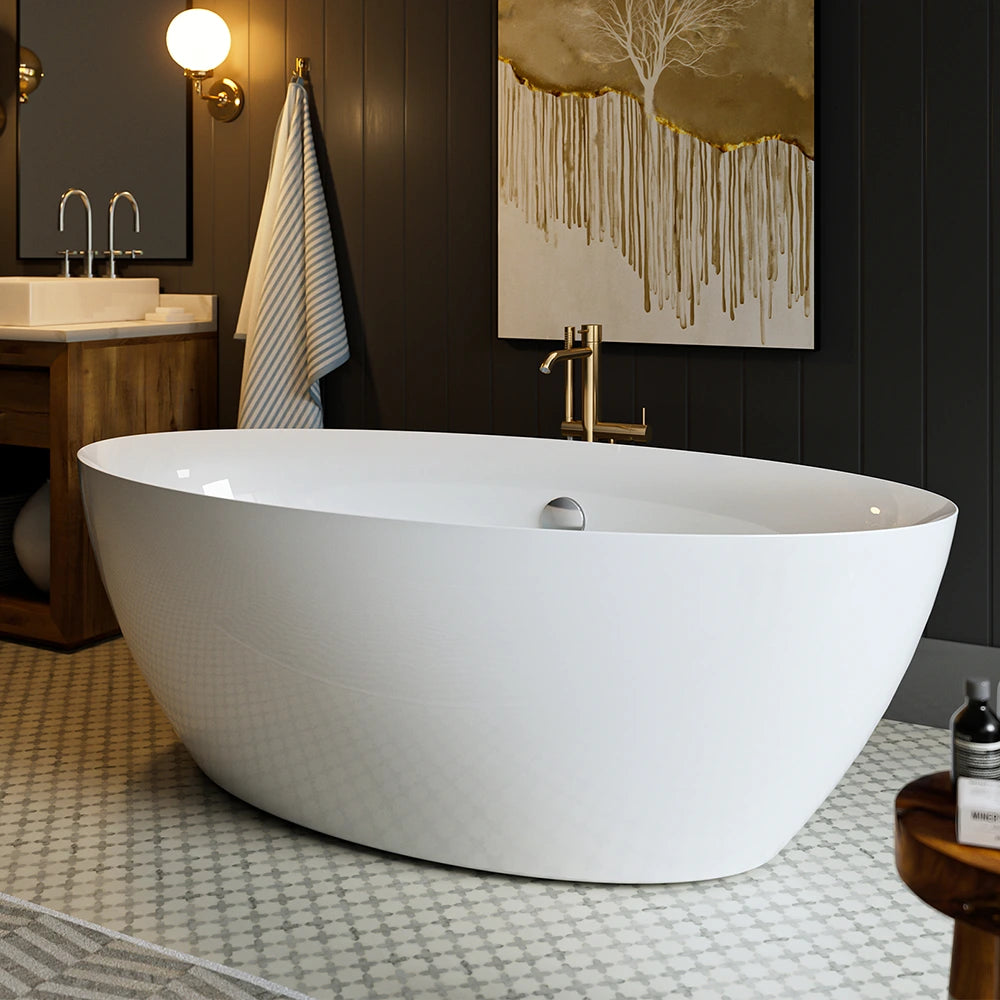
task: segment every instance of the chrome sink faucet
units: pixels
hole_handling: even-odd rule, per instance
[[[602,341],[602,326],[598,324],[585,324],[580,327],[582,346],[576,347],[576,327],[564,327],[564,348],[550,352],[539,367],[541,374],[550,374],[552,365],[562,361],[566,364],[565,411],[560,431],[568,438],[581,437],[590,442],[595,440],[645,442],[649,440],[649,429],[645,422],[645,407],[642,412],[642,423],[638,424],[601,421],[598,416],[600,345]],[[574,383],[573,364],[576,359],[583,361],[582,388],[582,419],[574,419]]]
[[[140,221],[138,205],[133,195],[128,191],[115,192],[110,200],[109,207],[109,235],[108,239],[109,253],[109,265],[108,278],[115,278],[114,226],[116,203],[121,198],[125,198],[132,206],[134,221],[134,233],[140,233]]]
[[[89,198],[83,190],[76,188],[72,188],[64,192],[60,199],[59,212],[59,231],[64,232],[64,215],[66,203],[72,195],[78,195],[82,200],[86,210],[87,222],[86,277],[93,277],[93,255],[92,211]],[[68,255],[67,257],[67,273],[68,277]]]

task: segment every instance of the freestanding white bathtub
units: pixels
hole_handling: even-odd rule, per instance
[[[232,793],[276,815],[354,842],[424,859],[498,872],[574,880],[631,883],[697,880],[742,872],[772,859],[822,803],[863,746],[895,691],[924,627],[946,563],[958,510],[950,501],[917,489],[833,471],[706,454],[549,440],[403,432],[255,430],[152,434],[97,442],[78,453],[90,530],[109,594],[131,652],[180,737],[206,774]],[[561,495],[578,500],[588,518],[584,532],[538,527],[544,504]]]

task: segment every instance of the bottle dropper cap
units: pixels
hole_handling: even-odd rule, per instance
[[[970,700],[981,701],[988,701],[990,696],[990,691],[991,685],[989,679],[983,678],[968,678],[966,681],[966,695]]]

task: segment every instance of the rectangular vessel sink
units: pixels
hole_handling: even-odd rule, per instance
[[[146,313],[154,311],[159,301],[159,278],[98,278],[3,276],[0,280],[0,326],[49,326],[143,319]]]

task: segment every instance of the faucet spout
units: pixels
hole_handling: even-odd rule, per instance
[[[566,406],[566,417],[564,424],[572,424],[572,375],[573,361],[578,358],[583,361],[582,386],[582,415],[581,424],[586,441],[593,441],[595,428],[598,422],[599,349],[602,337],[600,324],[585,324],[580,329],[583,346],[575,348],[575,327],[564,327],[564,348],[550,352],[538,368],[541,373],[550,374],[552,365],[563,360],[567,363]]]
[[[551,365],[564,360],[569,361],[575,358],[584,358],[592,356],[593,352],[591,348],[584,347],[582,348],[573,348],[556,350],[552,352],[547,356],[539,367],[539,371],[543,374],[551,374]]]
[[[119,199],[124,198],[131,204],[133,212],[135,233],[140,232],[140,221],[138,205],[133,195],[128,191],[115,192],[109,203],[109,265],[108,278],[115,278],[114,224],[116,203]]]
[[[59,231],[64,232],[64,216],[66,203],[72,195],[80,196],[86,211],[87,221],[86,277],[93,277],[93,245],[92,222],[92,212],[89,198],[82,189],[72,188],[64,192],[60,199],[59,212]]]

